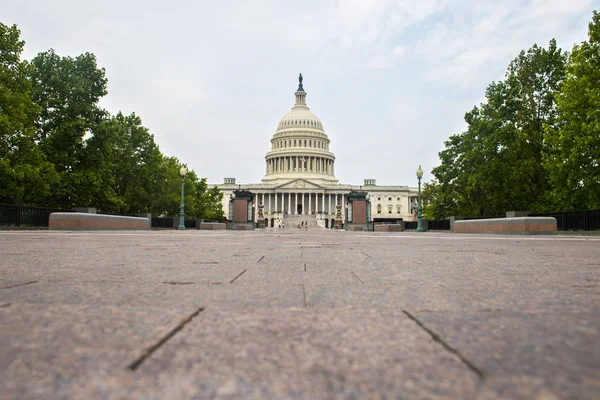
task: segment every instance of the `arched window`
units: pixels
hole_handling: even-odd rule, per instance
[[[401,205],[397,205],[396,207],[397,209],[397,213],[400,214],[401,212]]]
[[[391,214],[392,212],[392,205],[388,205],[388,213]]]
[[[377,213],[380,214],[381,214],[381,208],[382,210],[381,204],[378,204],[377,207]]]
[[[307,145],[307,141],[305,139],[304,141],[304,147],[308,146]]]

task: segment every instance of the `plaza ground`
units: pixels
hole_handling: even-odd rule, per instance
[[[383,234],[335,231],[286,229],[248,232],[161,231],[143,232],[0,232],[0,397],[4,399],[55,398],[218,398],[360,399],[365,398],[600,399],[600,238],[571,236],[503,236],[414,233]]]

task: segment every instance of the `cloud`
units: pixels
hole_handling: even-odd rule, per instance
[[[510,60],[536,42],[545,46],[553,36],[567,51],[574,42],[584,41],[594,2],[586,0],[472,1],[462,0],[306,0],[301,2],[261,1],[126,1],[107,0],[95,7],[76,0],[53,1],[23,0],[3,5],[3,23],[18,23],[26,43],[26,58],[53,47],[60,54],[74,56],[86,51],[96,54],[109,79],[109,94],[101,103],[111,111],[137,112],[166,154],[176,156],[212,182],[221,182],[224,176],[234,176],[241,182],[258,182],[264,175],[264,158],[279,119],[292,107],[297,74],[303,71],[309,106],[322,119],[336,157],[336,174],[343,182],[358,183],[365,177],[375,177],[380,184],[414,184],[414,170],[421,163],[426,173],[434,166],[445,139],[463,129],[463,113],[482,100],[485,88],[492,80],[501,79]]]

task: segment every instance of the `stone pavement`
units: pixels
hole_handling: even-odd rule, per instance
[[[166,231],[136,232],[0,232],[0,399],[68,398],[229,399],[315,399],[454,398],[477,399],[600,399],[600,238],[568,236],[538,237],[400,233],[390,234],[290,229],[248,232]]]

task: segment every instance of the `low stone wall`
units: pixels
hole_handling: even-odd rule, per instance
[[[349,225],[348,223],[348,231],[365,231],[366,229],[365,224],[354,224],[350,223]]]
[[[552,217],[515,217],[513,218],[499,218],[489,219],[467,220],[459,220],[454,222],[454,233],[483,233],[506,234],[557,234],[557,226],[556,219]]]
[[[380,224],[376,224],[374,227],[374,231],[377,232],[398,232],[403,231],[405,230],[403,222],[402,224],[390,224],[386,225]]]
[[[50,213],[49,222],[49,229],[52,230],[146,230],[150,229],[150,220],[147,218],[110,215],[70,212],[66,213],[60,212]]]
[[[252,230],[252,225],[249,223],[235,223],[234,228],[236,230]]]
[[[197,229],[204,230],[225,230],[226,228],[226,224],[224,223],[219,223],[201,222],[197,222]]]

